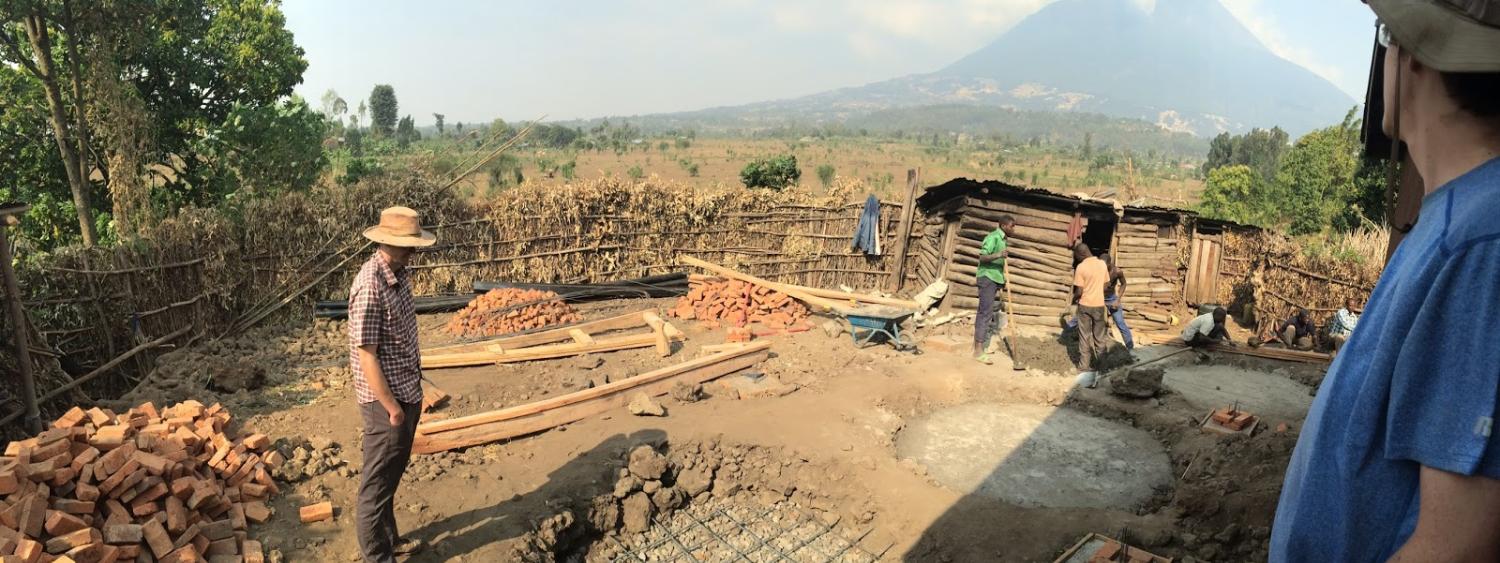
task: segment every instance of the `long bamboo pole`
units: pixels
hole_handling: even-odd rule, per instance
[[[0,274],[3,278],[12,328],[12,337],[22,385],[21,397],[24,408],[22,412],[27,431],[35,434],[42,431],[35,382],[28,338],[28,324],[21,300],[21,295],[12,266],[12,259],[8,237],[8,225],[11,215],[0,215]],[[7,417],[6,423],[15,416]]]

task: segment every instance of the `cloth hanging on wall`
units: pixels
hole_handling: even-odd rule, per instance
[[[852,247],[862,250],[865,254],[877,256],[881,254],[879,236],[880,206],[879,199],[871,193],[867,198],[852,241]]]

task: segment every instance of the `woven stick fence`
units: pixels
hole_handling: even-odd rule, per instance
[[[314,299],[342,299],[368,251],[360,231],[377,220],[380,209],[397,204],[419,209],[440,243],[421,251],[412,265],[415,294],[466,293],[477,280],[546,283],[597,282],[684,270],[679,258],[693,255],[773,280],[822,287],[845,285],[862,290],[884,287],[892,280],[893,255],[869,256],[850,247],[863,205],[845,203],[864,190],[857,182],[839,180],[827,196],[726,187],[711,189],[658,182],[606,180],[564,185],[527,184],[480,202],[463,202],[433,179],[414,175],[391,175],[348,187],[332,187],[247,203],[232,211],[186,209],[144,238],[106,249],[74,249],[28,258],[19,268],[26,306],[36,319],[43,346],[88,370],[166,335],[180,335],[137,353],[115,370],[79,387],[96,398],[109,398],[133,387],[161,353],[243,328],[259,318],[311,319],[310,304]],[[880,217],[881,246],[887,253],[895,249],[902,204],[882,201]],[[18,387],[13,367],[0,360],[0,386],[11,398]],[[40,394],[70,383],[66,375],[55,369],[38,384]],[[916,260],[907,259],[906,281],[915,280]]]
[[[1259,335],[1271,330],[1299,308],[1306,308],[1319,326],[1324,328],[1335,311],[1344,306],[1346,299],[1353,298],[1362,303],[1368,300],[1383,267],[1383,256],[1362,256],[1358,259],[1311,255],[1293,240],[1275,233],[1261,232],[1252,234],[1226,233],[1224,239],[1224,265],[1220,272],[1219,294],[1221,303],[1232,303],[1231,308],[1242,321],[1254,324]]]

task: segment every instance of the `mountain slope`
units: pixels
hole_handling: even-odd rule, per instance
[[[792,119],[807,122],[844,122],[854,117],[895,108],[960,104],[995,106],[1015,109],[1098,113],[1115,117],[1141,119],[1168,129],[1208,137],[1224,131],[1242,132],[1254,127],[1280,126],[1295,136],[1337,121],[1357,102],[1321,77],[1270,52],[1216,0],[1157,0],[1155,11],[1147,13],[1130,0],[1058,0],[1029,17],[990,44],[933,73],[915,75],[797,98],[673,115],[753,122]]]

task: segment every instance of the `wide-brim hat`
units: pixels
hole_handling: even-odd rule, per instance
[[[1481,73],[1500,72],[1500,0],[1367,0],[1370,6],[1382,23],[1388,27],[1395,42],[1426,66],[1442,72],[1461,73]]]
[[[433,245],[436,240],[435,235],[421,227],[420,216],[414,209],[398,206],[385,209],[381,212],[380,223],[365,230],[363,234],[367,238],[378,243],[400,247],[425,247]]]

